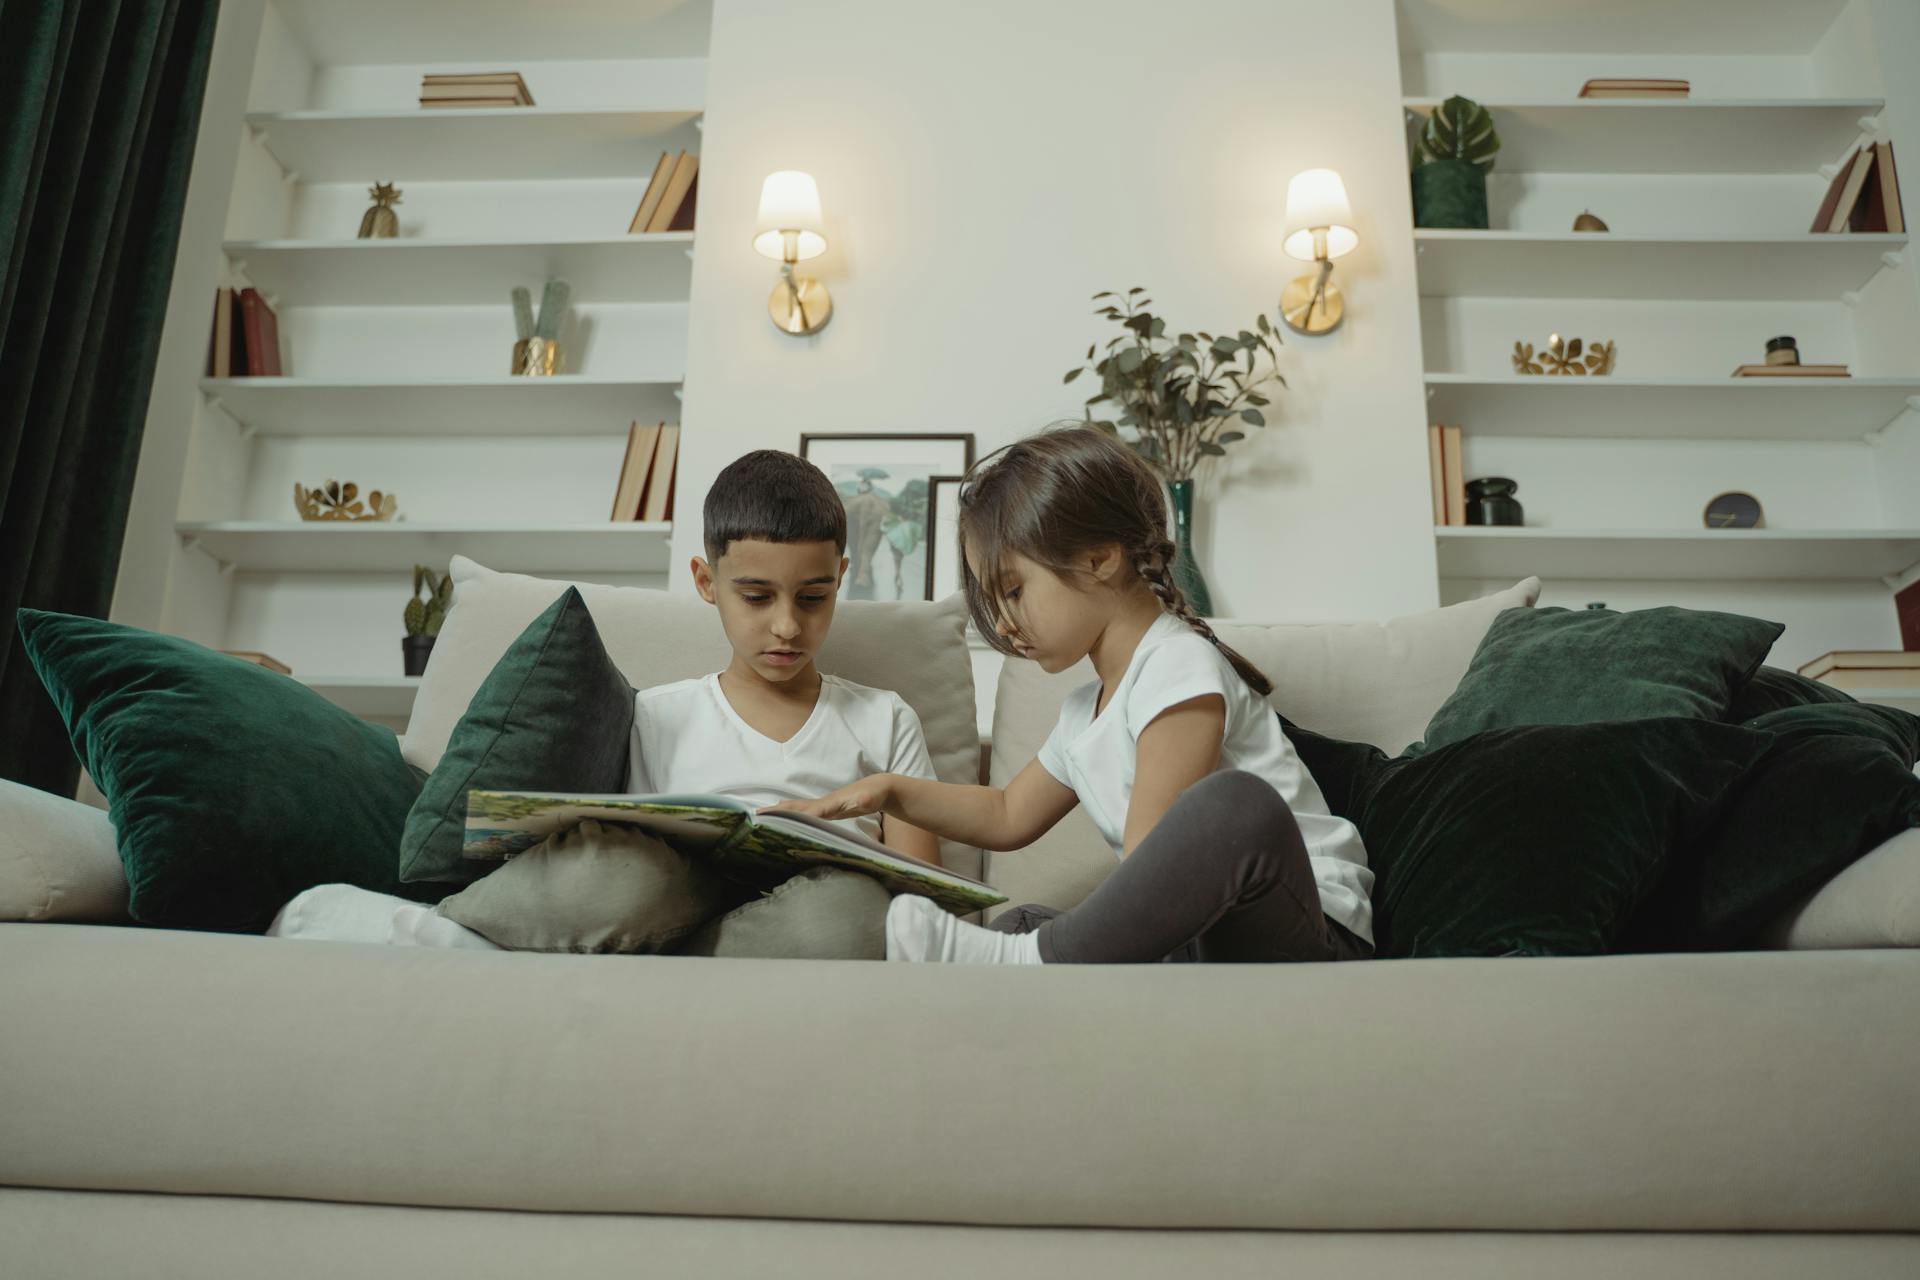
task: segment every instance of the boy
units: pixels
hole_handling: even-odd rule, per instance
[[[739,458],[717,476],[704,502],[703,557],[690,562],[697,591],[718,609],[732,658],[721,672],[637,692],[627,787],[630,793],[708,792],[735,796],[763,805],[820,795],[877,772],[934,778],[919,718],[898,695],[820,673],[813,662],[831,626],[838,587],[847,569],[845,509],[824,472],[794,455],[764,449]],[[684,954],[806,958],[884,958],[882,935],[888,896],[876,881],[854,872],[815,868],[713,921],[674,949]],[[284,907],[267,933],[275,936],[482,949],[496,945],[437,909],[345,885],[324,885],[301,894]],[[845,823],[901,852],[938,864],[938,841],[932,834],[895,820],[864,818]],[[590,837],[651,843],[650,838],[613,831]]]

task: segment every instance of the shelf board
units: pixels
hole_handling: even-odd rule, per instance
[[[301,183],[350,182],[364,184],[374,179],[408,182],[629,178],[643,181],[652,173],[661,151],[698,150],[697,110],[659,111],[526,107],[432,108],[391,111],[309,111],[250,113],[244,118],[276,160]]]
[[[1643,300],[1837,300],[1843,292],[1859,289],[1884,266],[1882,255],[1905,249],[1905,234],[1858,233],[1752,236],[1415,229],[1420,295],[1441,297],[1612,298]]]
[[[429,64],[452,71],[459,62],[478,68],[500,67],[503,49],[510,50],[516,63],[630,57],[642,49],[648,58],[703,58],[708,51],[713,0],[575,0],[530,11],[523,0],[415,0],[399,5],[390,0],[275,0],[275,6],[296,34],[306,53],[320,66],[364,64]]]
[[[542,280],[559,276],[572,283],[574,303],[686,302],[690,296],[692,231],[539,242],[488,240],[284,240],[228,241],[226,257],[279,308],[336,305],[507,305],[514,285],[536,288]]]
[[[1838,17],[1847,0],[1692,0],[1680,6],[1664,0],[1514,0],[1398,0],[1398,22],[1403,51],[1415,55],[1439,52],[1483,54],[1550,53],[1676,55],[1808,55]]]
[[[356,716],[389,719],[405,719],[410,716],[422,678],[405,676],[296,676],[295,678],[337,706]],[[395,661],[399,661],[399,646],[395,644]]]
[[[1909,407],[1909,398],[1920,397],[1920,378],[1857,377],[1812,379],[1645,378],[1514,375],[1490,377],[1430,372],[1425,378],[1429,394],[1428,415],[1431,420],[1459,424],[1470,434],[1484,436],[1855,441],[1886,426]]]
[[[570,571],[653,573],[667,568],[670,522],[527,524],[444,522],[365,522],[223,521],[177,523],[177,534],[225,565],[241,570],[299,572],[407,572],[415,563],[444,564],[451,555],[460,553],[498,570],[521,572]]]
[[[1435,528],[1441,578],[1515,578],[1631,580],[1881,580],[1920,562],[1920,530],[1597,530],[1468,526]]]
[[[1483,104],[1494,113],[1501,141],[1498,173],[1665,174],[1814,174],[1821,165],[1839,162],[1860,134],[1860,119],[1880,113],[1885,102],[1873,99],[1744,100],[1682,99],[1577,99],[1557,101],[1490,101]],[[1442,98],[1406,98],[1406,109],[1424,119]]]
[[[678,381],[646,381],[575,376],[517,377],[503,376],[491,378],[422,378],[364,381],[280,377],[202,379],[201,391],[239,424],[265,436],[536,436],[621,434],[632,421],[679,420]]]

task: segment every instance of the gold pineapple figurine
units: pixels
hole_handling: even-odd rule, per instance
[[[364,215],[357,234],[357,238],[397,238],[399,230],[397,215],[392,207],[401,201],[401,193],[392,183],[382,183],[370,188],[369,193],[375,203]]]

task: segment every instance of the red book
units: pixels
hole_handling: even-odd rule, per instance
[[[1901,635],[1903,651],[1920,651],[1920,582],[1916,582],[1896,593],[1894,597]]]
[[[276,314],[255,288],[242,289],[240,295],[244,321],[247,374],[251,376],[281,376],[281,367]]]

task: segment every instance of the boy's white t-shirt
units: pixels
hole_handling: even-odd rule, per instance
[[[819,694],[810,717],[790,739],[780,743],[749,726],[729,702],[715,674],[638,691],[630,746],[628,789],[630,793],[717,793],[758,805],[818,797],[872,774],[890,772],[934,780],[922,727],[914,711],[896,693],[866,687],[823,673]],[[877,815],[843,821],[871,838],[880,838]]]
[[[1331,815],[1320,789],[1291,747],[1272,708],[1243,681],[1219,650],[1176,616],[1162,613],[1144,635],[1103,711],[1093,714],[1102,689],[1098,680],[1080,687],[1067,697],[1055,727],[1037,755],[1046,771],[1073,791],[1118,858],[1136,769],[1137,737],[1163,710],[1196,697],[1219,693],[1225,700],[1226,722],[1218,769],[1240,769],[1266,779],[1291,809],[1308,849],[1324,914],[1367,942],[1372,942],[1370,894],[1373,878],[1359,833],[1351,821]]]

